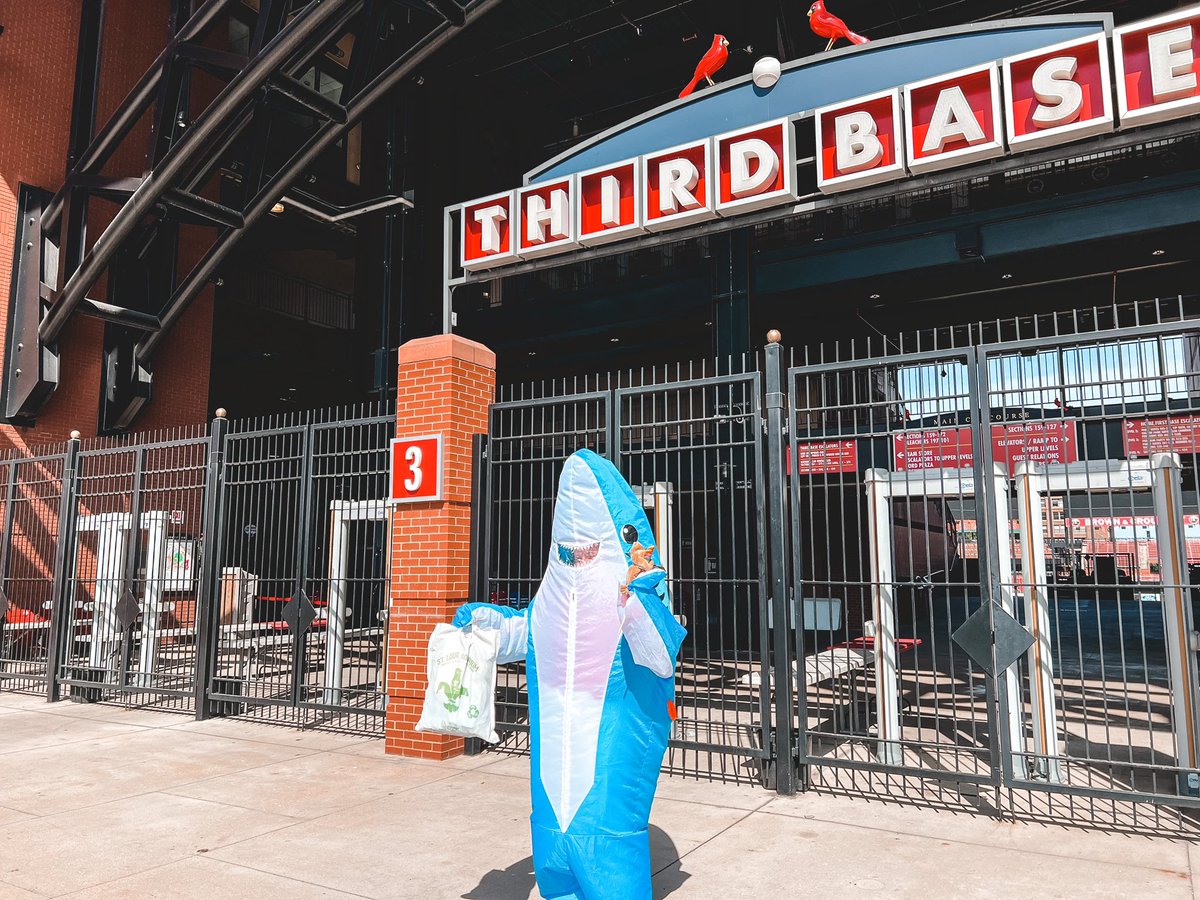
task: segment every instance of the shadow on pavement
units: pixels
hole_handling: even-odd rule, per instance
[[[532,856],[527,856],[502,870],[494,869],[485,874],[478,885],[462,896],[463,900],[529,900],[536,886]],[[651,825],[649,829],[651,846],[652,866],[654,873],[654,895],[655,899],[668,897],[691,876],[682,869],[678,851],[670,837],[661,828]]]

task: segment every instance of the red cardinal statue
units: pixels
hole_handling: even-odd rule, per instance
[[[711,76],[721,69],[725,64],[728,58],[728,51],[729,41],[722,35],[718,34],[714,36],[712,45],[697,64],[694,76],[681,92],[678,97],[682,98],[691,94],[701,79],[707,80],[710,85],[714,83]]]
[[[815,0],[808,12],[811,30],[819,36],[829,38],[826,50],[830,49],[838,38],[848,39],[855,44],[867,43],[868,39],[850,30],[840,18],[827,11],[823,0]]]

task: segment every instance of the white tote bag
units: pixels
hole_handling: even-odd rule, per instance
[[[460,629],[448,624],[438,624],[431,635],[428,652],[428,681],[421,717],[416,727],[418,731],[430,731],[462,737],[474,737],[495,744],[499,739],[495,731],[495,695],[499,630],[474,627]]]

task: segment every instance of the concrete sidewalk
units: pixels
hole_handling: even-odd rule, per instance
[[[197,723],[179,715],[62,703],[0,693],[0,900],[42,897],[289,897],[478,898],[518,900],[536,896],[529,853],[527,759],[491,755],[431,764],[384,757],[381,742],[225,720]],[[872,893],[900,897],[1193,897],[1200,865],[1198,849],[1180,838],[1134,836],[909,807],[849,797],[814,794],[784,799],[757,788],[663,778],[652,822],[656,896],[676,898],[845,897]]]

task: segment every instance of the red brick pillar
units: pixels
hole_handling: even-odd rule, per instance
[[[387,676],[386,753],[440,759],[461,754],[464,745],[461,739],[414,731],[425,691],[427,643],[434,624],[449,621],[457,607],[468,599],[469,581],[468,563],[471,525],[472,436],[487,430],[487,412],[495,391],[495,354],[481,344],[450,334],[411,341],[400,347],[397,395],[397,437],[440,433],[443,437],[443,500],[403,504],[394,507],[391,549],[391,609],[388,640]]]

